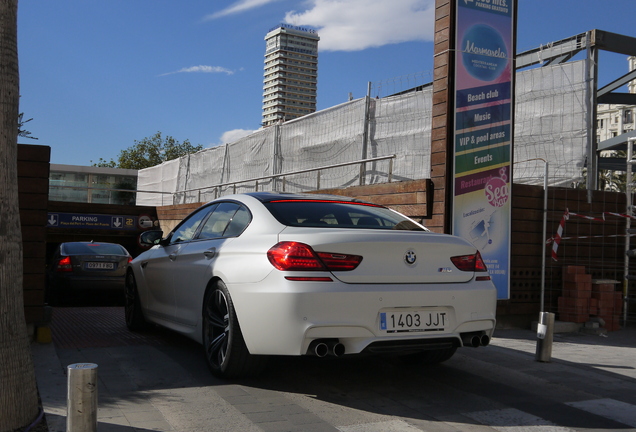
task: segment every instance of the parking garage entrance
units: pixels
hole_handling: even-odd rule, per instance
[[[125,247],[130,253],[134,257],[145,250],[138,243],[139,234],[158,225],[157,221],[156,208],[130,205],[120,205],[85,203],[75,203],[55,201],[48,201],[46,238],[47,250],[47,263],[53,251],[60,243],[74,241],[88,241],[118,243]]]

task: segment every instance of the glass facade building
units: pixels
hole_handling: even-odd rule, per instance
[[[122,205],[135,204],[135,192],[127,192],[127,190],[135,191],[137,187],[138,170],[68,165],[51,164],[49,179],[49,200],[54,201],[79,202],[107,204],[118,204]]]

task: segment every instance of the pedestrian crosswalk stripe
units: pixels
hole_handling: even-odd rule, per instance
[[[501,432],[574,432],[574,429],[558,425],[545,419],[514,408],[462,413],[463,416],[474,420],[480,424]],[[566,402],[565,405],[588,412],[631,427],[636,427],[636,406],[609,398],[574,402]],[[392,420],[388,421],[337,427],[340,432],[412,432],[421,430],[401,420]],[[460,423],[453,423],[455,427],[463,430]]]
[[[600,399],[566,403],[566,405],[592,413],[624,424],[632,427],[636,427],[636,406],[623,402],[612,399],[606,398],[604,399]]]
[[[504,409],[465,413],[465,416],[477,421],[483,425],[489,426],[497,431],[506,432],[573,432],[573,429],[559,426],[549,421],[525,412],[512,408]]]

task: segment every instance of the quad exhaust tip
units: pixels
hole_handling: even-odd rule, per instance
[[[476,348],[480,346],[485,346],[489,345],[490,341],[490,337],[483,332],[478,332],[476,333],[466,333],[461,335],[463,346],[468,347],[474,347]]]
[[[329,349],[329,354],[335,356],[335,357],[339,357],[345,354],[345,348],[343,344],[336,340],[335,340],[330,343],[327,344]]]
[[[313,352],[316,356],[321,358],[326,356],[328,353],[328,349],[327,344],[323,342],[320,342],[315,344],[313,348]]]
[[[481,346],[488,346],[490,342],[490,339],[488,335],[485,334],[481,336],[480,341]]]
[[[339,357],[345,354],[345,346],[336,339],[326,339],[322,340],[320,339],[312,342],[310,345],[308,352],[311,354],[321,358],[325,357],[328,355],[332,356]]]

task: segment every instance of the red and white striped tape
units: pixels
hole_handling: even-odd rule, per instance
[[[554,238],[554,242],[552,248],[552,259],[558,262],[557,256],[557,252],[562,236],[565,227],[565,223],[569,218],[569,214],[568,209],[566,209],[561,220],[556,234]]]
[[[636,216],[635,216],[624,214],[609,212],[604,212],[604,214],[607,214],[619,217],[628,218],[634,220],[636,220]]]
[[[589,220],[597,221],[601,221],[601,222],[605,221],[604,216],[602,219],[593,217],[591,216],[582,215],[575,213],[568,212],[567,208],[566,210],[566,213],[571,216],[575,216],[581,218]]]
[[[603,217],[600,218],[573,213],[566,209],[561,220],[555,236],[546,241],[547,244],[552,243],[552,258],[554,261],[558,261],[557,256],[557,250],[562,239],[585,239],[592,238],[615,237],[622,237],[626,235],[593,236],[562,237],[565,226],[565,222],[569,219],[570,216],[574,216],[593,221],[605,222],[605,215],[610,215],[623,218],[636,219],[636,217],[631,215],[611,212],[602,212]]]

